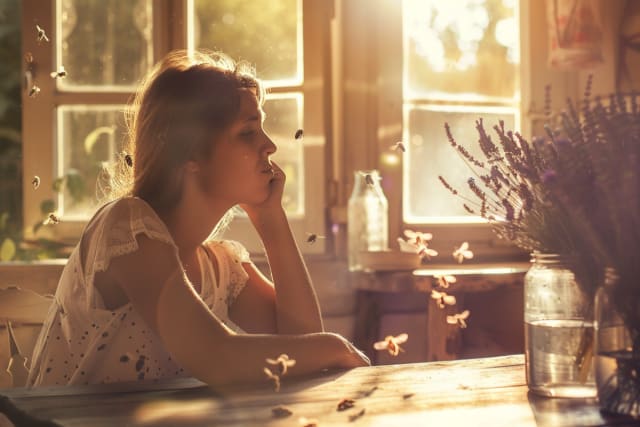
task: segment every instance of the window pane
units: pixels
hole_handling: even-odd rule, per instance
[[[488,133],[492,133],[492,127],[504,119],[506,129],[514,129],[515,111],[506,109],[490,111],[472,111],[468,109],[456,112],[444,111],[422,107],[408,110],[407,145],[407,153],[405,166],[404,191],[405,196],[404,216],[405,221],[411,223],[432,222],[448,222],[469,221],[471,217],[462,206],[463,200],[452,195],[440,182],[437,176],[441,175],[463,196],[475,201],[475,196],[468,190],[466,182],[473,174],[456,150],[448,142],[444,127],[445,122],[449,123],[454,137],[457,143],[464,146],[474,157],[482,161],[483,156],[478,144],[478,134],[474,123],[479,117],[483,118],[484,125]]]
[[[58,121],[59,125],[57,159],[56,171],[59,177],[65,176],[63,190],[59,194],[58,205],[60,213],[66,218],[85,219],[92,213],[97,203],[97,179],[105,162],[110,162],[116,159],[116,155],[121,152],[126,133],[123,114],[124,106],[68,106],[58,108]]]
[[[301,39],[301,0],[219,0],[215,1],[205,0],[194,0],[195,15],[194,20],[194,47],[221,50],[228,54],[235,60],[245,60],[256,66],[258,77],[267,80],[301,80]]]
[[[96,90],[113,90],[115,85],[130,89],[145,74],[152,64],[152,17],[151,0],[58,0],[58,29],[59,39],[55,40],[58,66],[63,65],[68,74],[65,79],[58,79],[58,85],[65,89],[85,89],[91,85]]]
[[[519,38],[515,0],[403,0],[405,67],[405,90],[410,96],[421,97],[440,94],[448,95],[483,96],[513,98],[515,88],[516,68],[519,61]]]
[[[303,140],[295,140],[295,134],[297,129],[301,128],[302,120],[302,97],[294,95],[285,95],[276,97],[270,97],[264,106],[266,117],[264,125],[266,131],[278,147],[273,159],[284,171],[286,175],[286,183],[283,196],[283,205],[290,217],[304,217],[304,172],[303,149]]]

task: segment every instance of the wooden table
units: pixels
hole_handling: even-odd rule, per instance
[[[244,386],[218,395],[195,380],[172,381],[141,386],[147,390],[118,391],[112,385],[67,387],[34,390],[10,389],[4,391],[20,408],[36,416],[54,420],[64,426],[279,426],[302,426],[300,418],[315,419],[318,426],[508,426],[560,426],[633,425],[628,419],[602,416],[594,399],[573,399],[543,398],[529,394],[526,386],[523,354],[491,358],[365,367],[347,371],[324,373],[302,379],[284,378],[280,392],[276,392],[266,383],[251,387]],[[271,409],[279,405],[287,407],[293,413],[285,418],[274,418]],[[343,411],[337,411],[337,405],[341,398],[354,398],[355,406]],[[363,415],[350,420],[363,410]]]

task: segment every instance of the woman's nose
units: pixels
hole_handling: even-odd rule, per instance
[[[265,135],[266,139],[266,145],[265,150],[268,155],[270,155],[276,152],[277,150],[277,146],[268,135]]]

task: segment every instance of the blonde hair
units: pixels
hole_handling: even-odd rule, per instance
[[[125,112],[128,135],[124,151],[108,171],[104,194],[108,201],[123,196],[136,196],[142,198],[159,213],[164,213],[178,203],[181,197],[182,167],[186,161],[203,159],[210,155],[212,143],[215,136],[227,128],[237,116],[240,106],[240,89],[253,89],[261,105],[264,101],[265,92],[252,67],[245,63],[237,63],[221,52],[176,50],[170,53],[154,67],[142,82]]]

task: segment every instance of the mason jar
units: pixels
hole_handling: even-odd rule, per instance
[[[537,253],[532,253],[531,266],[525,276],[524,294],[525,352],[526,378],[529,389],[536,394],[554,397],[594,397],[596,393],[593,365],[593,303],[580,289],[566,257],[556,254]]]

